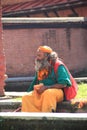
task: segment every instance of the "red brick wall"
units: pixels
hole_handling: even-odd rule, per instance
[[[60,58],[62,58],[64,62],[69,68],[71,70],[75,73],[84,69],[87,67],[87,38],[86,33],[87,35],[87,30],[85,29],[77,28],[79,29],[22,29],[4,30],[4,37],[3,39],[5,52],[6,56],[7,74],[10,76],[30,76],[34,74],[34,62],[36,51],[39,45],[43,44],[43,43],[50,46],[51,47],[58,53]]]

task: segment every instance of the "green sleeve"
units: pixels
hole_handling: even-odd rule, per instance
[[[36,84],[37,80],[37,75],[35,75],[34,79],[30,85],[27,91],[28,92],[32,91],[35,84]]]
[[[58,68],[57,73],[58,77],[57,80],[58,84],[62,84],[67,86],[68,87],[72,85],[71,81],[70,80],[70,76],[67,70],[64,66],[65,65],[60,65]]]

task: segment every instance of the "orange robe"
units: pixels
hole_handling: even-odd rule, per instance
[[[22,97],[22,112],[52,112],[52,110],[55,111],[56,109],[56,103],[59,102],[63,101],[64,97],[63,91],[60,89],[52,89],[54,88],[50,89],[51,88],[47,89],[41,94],[38,94],[36,89],[34,89],[34,90],[30,92],[26,95]]]

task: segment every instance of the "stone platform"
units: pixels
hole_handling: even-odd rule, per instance
[[[82,130],[87,130],[87,114],[81,113],[82,114],[76,113],[29,113],[15,112],[17,113],[13,112],[9,112],[5,113],[1,112],[0,115],[0,130],[79,130],[77,129]]]

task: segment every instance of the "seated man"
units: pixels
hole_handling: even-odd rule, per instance
[[[57,103],[61,102],[66,99],[65,88],[67,89],[72,87],[73,82],[74,82],[74,86],[77,85],[75,81],[66,67],[62,61],[58,58],[57,53],[53,51],[50,47],[46,46],[40,46],[37,51],[37,56],[35,60],[35,66],[36,74],[34,79],[31,85],[28,90],[28,94],[23,96],[22,99],[22,112],[49,112],[56,111],[56,107]],[[75,93],[73,97],[72,98],[76,95],[77,90],[75,90]],[[68,94],[71,95],[71,94],[72,93]]]

